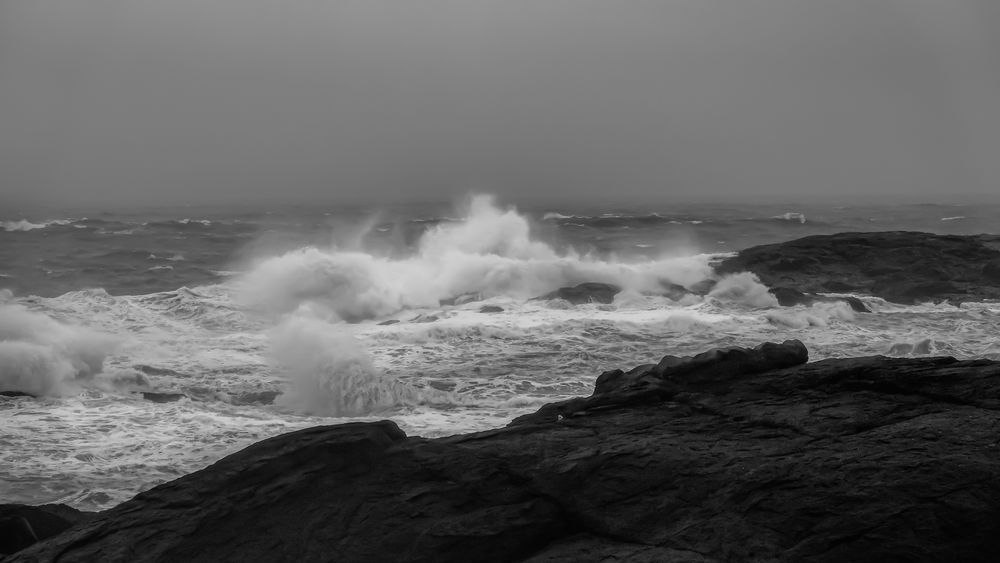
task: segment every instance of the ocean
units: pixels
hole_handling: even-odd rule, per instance
[[[24,216],[4,209],[0,214],[0,390],[25,392],[33,396],[0,396],[0,503],[64,503],[86,510],[106,509],[145,489],[196,470],[261,439],[308,426],[391,417],[409,434],[431,437],[495,428],[545,403],[588,393],[603,370],[654,362],[666,354],[689,355],[717,346],[752,346],[764,341],[803,340],[813,359],[876,354],[1000,358],[1000,303],[897,305],[859,294],[873,314],[854,313],[844,302],[782,308],[749,273],[722,278],[707,295],[672,295],[672,283],[690,288],[714,276],[711,264],[748,246],[845,231],[913,230],[947,234],[1000,233],[1000,205],[906,205],[878,206],[697,204],[632,207],[512,207],[478,195],[461,205],[208,207],[120,211],[55,211]],[[532,299],[561,287],[594,281],[623,287],[611,305]]]

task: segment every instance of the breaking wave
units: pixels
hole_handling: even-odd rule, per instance
[[[436,307],[440,301],[464,294],[477,294],[484,298],[503,296],[524,300],[560,287],[587,282],[609,283],[640,292],[659,292],[666,283],[688,287],[712,276],[709,255],[661,258],[636,263],[581,255],[573,251],[557,252],[552,246],[532,238],[530,221],[514,209],[499,209],[488,196],[478,196],[471,199],[464,221],[437,225],[423,234],[413,254],[400,258],[386,257],[352,249],[305,247],[257,262],[241,280],[241,293],[247,305],[278,316],[303,307],[348,321],[358,321],[388,315],[407,308]]]
[[[60,219],[44,221],[40,223],[34,223],[25,219],[21,219],[16,221],[4,221],[0,222],[0,228],[5,231],[12,232],[22,232],[45,228],[51,226],[61,226],[75,223],[78,219]]]
[[[102,371],[105,358],[117,347],[119,341],[115,337],[81,326],[62,323],[44,314],[31,311],[18,304],[0,304],[0,390],[21,392],[38,396],[71,393],[80,381],[88,379]]]
[[[448,397],[441,392],[420,390],[379,372],[359,341],[339,327],[319,319],[295,316],[287,319],[271,331],[271,350],[275,362],[286,371],[287,379],[285,392],[277,397],[275,404],[303,414],[327,416],[361,416],[402,406],[426,403],[448,403]]]

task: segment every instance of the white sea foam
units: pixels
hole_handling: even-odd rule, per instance
[[[804,225],[807,221],[806,217],[803,213],[795,212],[786,212],[786,213],[772,217],[774,219],[778,219],[788,221],[796,221]]]
[[[465,221],[438,225],[424,234],[414,255],[403,258],[380,257],[363,251],[312,247],[302,248],[258,262],[242,280],[242,295],[247,304],[274,314],[288,313],[305,304],[350,321],[380,317],[405,309],[436,306],[440,300],[468,293],[478,293],[484,297],[507,296],[522,300],[565,286],[590,281],[610,283],[641,292],[657,292],[663,282],[690,285],[712,276],[709,256],[669,257],[640,262],[628,262],[582,256],[572,252],[560,253],[550,246],[532,238],[529,221],[512,209],[498,209],[488,197],[475,197],[470,202]]]
[[[950,354],[961,358],[1000,357],[1000,304],[906,306],[864,297],[875,314],[856,314],[844,303],[818,303],[812,306],[781,307],[749,273],[720,280],[709,296],[685,295],[676,301],[658,294],[662,282],[690,285],[712,275],[704,256],[646,260],[580,255],[541,243],[524,216],[480,201],[470,206],[465,219],[434,227],[416,245],[384,254],[366,252],[359,237],[338,231],[337,245],[306,248],[235,266],[247,272],[221,284],[142,295],[111,295],[101,290],[74,291],[51,299],[0,293],[0,303],[38,316],[38,336],[0,337],[19,346],[0,357],[0,369],[13,365],[44,366],[29,372],[56,382],[48,398],[0,398],[0,416],[7,446],[0,449],[0,496],[13,502],[66,501],[83,508],[106,508],[148,487],[202,467],[257,440],[307,426],[391,416],[409,435],[436,436],[498,427],[544,403],[589,394],[600,371],[656,361],[665,354],[692,355],[717,346],[746,346],[798,337],[807,345],[812,359],[879,354]],[[564,301],[532,301],[527,298],[582,281],[604,281],[624,287],[611,304],[572,305]],[[121,343],[114,352],[77,370],[71,358],[100,347],[67,344],[69,337],[57,337],[59,326],[89,334],[115,334]],[[190,398],[167,404],[151,403],[134,391],[179,392]],[[474,293],[452,305],[439,305],[439,298]],[[27,326],[13,320],[2,309],[0,325]],[[149,248],[164,258],[176,250],[169,246]],[[480,313],[486,304],[503,307],[503,313]],[[388,327],[378,323],[389,315],[401,321]],[[273,314],[255,316],[244,303]],[[269,398],[282,391],[274,406]]]
[[[759,280],[753,273],[744,272],[723,277],[707,296],[717,300],[747,305],[752,307],[763,308],[779,306],[777,300]]]
[[[40,223],[34,223],[25,219],[14,221],[4,221],[0,222],[0,228],[8,232],[23,231],[28,231],[45,228],[54,225],[66,225],[74,222],[77,219],[61,219],[44,221]]]
[[[430,395],[393,378],[381,374],[375,367],[359,341],[339,327],[319,319],[294,315],[271,331],[271,350],[276,362],[285,369],[288,377],[285,392],[276,399],[276,404],[306,414],[330,416],[359,416],[405,405],[414,405],[429,399]]]

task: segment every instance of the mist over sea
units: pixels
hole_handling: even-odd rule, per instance
[[[783,308],[751,274],[716,277],[711,263],[730,253],[751,246],[835,232],[909,230],[949,234],[1000,233],[1000,205],[917,205],[867,206],[731,204],[515,207],[478,195],[461,204],[418,204],[374,207],[312,206],[189,207],[149,210],[65,210],[0,216],[0,389],[33,395],[0,398],[0,497],[6,502],[64,502],[85,509],[107,508],[144,489],[198,469],[260,439],[311,425],[392,418],[409,434],[437,436],[498,427],[544,403],[589,392],[600,371],[655,361],[666,354],[687,355],[710,348],[798,338],[808,346],[812,359],[873,354],[952,355],[961,358],[1000,357],[1000,303],[898,305],[860,295],[873,314],[857,314],[842,302]],[[604,282],[624,288],[611,304],[582,304],[532,298],[583,282]],[[677,286],[694,289],[708,279],[717,283],[705,294],[670,292]]]

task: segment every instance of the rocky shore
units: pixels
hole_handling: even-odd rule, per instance
[[[60,507],[0,506],[0,548],[13,553],[2,562],[72,561],[514,561],[783,562],[810,561],[997,561],[1000,553],[1000,362],[942,357],[910,358],[864,357],[808,362],[808,352],[798,340],[746,348],[715,349],[693,357],[650,357],[650,364],[600,373],[592,395],[550,404],[497,430],[435,439],[408,437],[391,421],[316,427],[262,441],[197,472],[147,491],[112,509],[91,516]],[[785,306],[831,298],[822,294],[869,294],[900,303],[1000,299],[1000,237],[893,232],[818,236],[748,249],[716,265],[720,274],[751,270]],[[619,289],[605,284],[581,284],[552,294],[571,302],[608,302]]]
[[[657,363],[600,375],[593,396],[549,405],[498,430],[436,439],[408,437],[390,421],[317,427],[262,441],[205,469],[157,487],[12,556],[4,562],[53,561],[597,561],[609,558],[632,561],[995,561],[1000,552],[1000,363],[942,358],[895,359],[880,357],[826,360],[808,364],[802,343],[790,341],[755,348],[715,350],[690,358],[665,357]]]
[[[715,270],[721,274],[751,271],[774,292],[783,305],[794,305],[798,295],[824,293],[855,293],[880,297],[892,302],[907,304],[925,301],[949,301],[953,303],[1000,299],[1000,235],[957,236],[912,232],[859,232],[811,236],[787,242],[748,248],[720,263]]]

